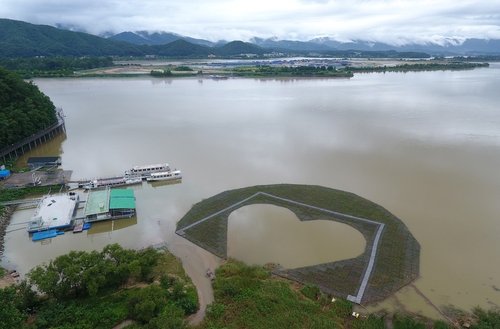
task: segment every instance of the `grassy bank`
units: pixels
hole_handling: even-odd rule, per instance
[[[46,194],[50,192],[60,191],[60,189],[64,186],[60,185],[56,185],[54,186],[50,186],[28,187],[16,189],[0,189],[0,203],[4,202],[17,200],[31,196],[40,196]],[[3,216],[4,207],[0,204],[0,216]]]
[[[258,329],[269,328],[285,328],[289,329],[316,328],[320,329],[331,328],[385,328],[392,327],[396,329],[408,328],[451,328],[447,324],[441,321],[436,322],[422,317],[414,317],[404,314],[374,314],[367,316],[352,317],[353,307],[351,303],[342,299],[332,301],[331,296],[322,294],[317,287],[308,285],[302,286],[292,282],[275,277],[263,268],[254,266],[248,266],[241,262],[229,258],[227,263],[220,267],[216,272],[216,278],[213,284],[215,300],[213,304],[208,306],[205,319],[195,328],[199,329],[220,328],[254,328]]]

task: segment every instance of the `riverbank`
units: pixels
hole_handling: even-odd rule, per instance
[[[16,207],[12,206],[6,206],[2,209],[0,206],[0,259],[3,254],[4,250],[4,242],[6,231],[7,228],[10,222],[11,217]]]

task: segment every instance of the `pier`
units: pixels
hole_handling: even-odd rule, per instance
[[[0,156],[3,160],[4,164],[9,158],[9,160],[16,158],[21,154],[23,154],[27,151],[31,151],[32,147],[36,147],[47,141],[51,139],[55,136],[61,133],[66,131],[65,126],[64,114],[62,108],[56,108],[56,115],[58,121],[50,126],[39,132],[31,136],[26,138],[19,142],[10,146],[0,150]]]

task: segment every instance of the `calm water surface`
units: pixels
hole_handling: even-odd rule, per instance
[[[128,248],[139,248],[154,243],[166,243],[171,251],[182,259],[186,270],[205,297],[205,302],[210,302],[210,284],[204,273],[207,267],[216,267],[220,260],[174,234],[176,223],[195,203],[225,190],[260,184],[288,183],[315,184],[352,192],[378,203],[400,218],[409,228],[421,245],[421,277],[414,285],[437,306],[452,304],[465,310],[477,305],[488,307],[500,304],[500,263],[497,256],[500,251],[500,174],[500,121],[499,104],[500,66],[496,64],[489,68],[470,71],[369,74],[357,74],[353,79],[288,79],[274,80],[240,79],[217,81],[206,79],[153,79],[146,77],[123,79],[39,79],[34,81],[66,115],[68,133],[26,156],[61,155],[64,169],[73,170],[73,180],[118,174],[135,165],[166,162],[183,172],[182,184],[159,186],[145,184],[136,190],[138,217],[127,222],[102,223],[85,234],[59,236],[49,244],[31,243],[22,227],[33,211],[17,211],[8,230],[2,266],[18,268],[23,274],[34,266],[72,249],[87,250],[100,249],[107,244],[117,242]],[[292,250],[293,245],[283,245],[290,253],[277,253],[275,261],[258,256],[276,246],[277,241],[268,237],[293,225],[293,215],[275,213],[276,209],[258,210],[259,216],[244,207],[233,214],[230,221],[229,242],[230,252],[250,263],[285,262],[291,252],[300,261],[315,261],[318,250],[337,250],[336,259],[354,257],[365,245],[358,232],[350,229],[339,235],[340,227],[332,227],[332,238],[316,239],[318,232],[306,225],[297,227],[305,241],[321,240],[314,251]],[[390,308],[402,301],[411,310],[437,316],[411,287],[402,290],[392,299],[378,306]],[[273,220],[280,217],[284,221],[278,224]],[[248,232],[263,232],[249,236]]]

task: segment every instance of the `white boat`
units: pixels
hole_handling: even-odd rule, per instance
[[[142,176],[143,178],[148,176],[153,173],[163,172],[167,172],[171,170],[170,169],[169,165],[165,163],[166,164],[143,165],[145,166],[135,166],[129,170],[125,172],[125,175],[132,177],[137,176]]]
[[[181,171],[177,170],[172,171],[160,172],[155,173],[151,173],[146,179],[148,181],[160,181],[171,180],[180,179],[182,178],[181,173]]]

